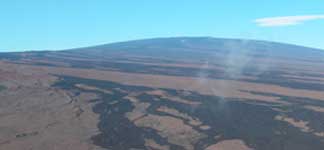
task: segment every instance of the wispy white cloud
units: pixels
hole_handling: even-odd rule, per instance
[[[322,15],[310,15],[292,16],[288,16],[274,17],[260,18],[253,21],[257,24],[257,25],[265,27],[280,26],[288,26],[300,24],[306,21],[322,19],[324,19],[324,14],[320,14]]]

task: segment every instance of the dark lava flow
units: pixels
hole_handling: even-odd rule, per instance
[[[189,100],[202,102],[200,106],[194,107],[159,97],[145,94],[140,94],[137,98],[143,102],[149,102],[151,105],[147,110],[149,114],[154,114],[174,117],[174,116],[156,111],[156,107],[165,106],[176,109],[193,117],[199,119],[206,125],[212,127],[205,131],[195,127],[194,129],[207,135],[207,137],[195,143],[195,149],[203,149],[207,146],[222,140],[231,139],[242,139],[248,146],[258,150],[323,150],[324,144],[323,139],[312,134],[303,132],[299,129],[285,122],[275,120],[274,117],[283,113],[274,110],[271,108],[280,108],[293,111],[294,113],[284,114],[303,119],[307,118],[311,125],[317,128],[321,128],[320,121],[315,121],[314,113],[306,112],[299,109],[294,111],[295,108],[288,108],[285,106],[275,106],[270,104],[265,106],[247,102],[239,101],[236,99],[224,99],[220,97],[203,95],[193,92],[186,96],[179,94],[178,91],[169,89],[162,89],[170,95],[178,96]],[[100,114],[100,121],[98,127],[101,133],[91,138],[95,144],[108,149],[128,149],[132,148],[145,149],[144,142],[144,138],[153,139],[158,143],[162,145],[169,145],[171,149],[177,150],[183,148],[169,143],[166,138],[161,137],[155,130],[147,128],[141,128],[137,127],[125,117],[125,113],[132,111],[134,107],[131,102],[122,98],[131,92],[142,92],[154,90],[146,87],[124,85],[112,82],[64,76],[59,76],[61,80],[53,86],[62,88],[66,90],[76,90],[80,92],[84,91],[97,93],[102,96],[96,102],[93,112]],[[107,94],[97,91],[85,90],[75,87],[75,84],[84,84],[110,90],[114,94]],[[152,99],[160,99],[158,102]],[[185,124],[188,121],[184,120]]]

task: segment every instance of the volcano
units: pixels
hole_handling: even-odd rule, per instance
[[[59,149],[100,150],[105,149],[122,150],[126,149],[191,150],[199,149],[212,150],[323,150],[324,143],[324,50],[276,42],[242,39],[229,39],[206,37],[177,37],[175,38],[158,38],[123,42],[57,51],[33,51],[0,53],[0,149],[18,150],[23,149]]]

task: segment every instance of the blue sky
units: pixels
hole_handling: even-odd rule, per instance
[[[141,0],[1,0],[0,5],[0,51],[45,50],[55,50],[94,45],[128,40],[161,37],[188,36],[206,36],[232,38],[244,38],[276,41],[301,45],[320,48],[324,49],[324,1],[320,0],[304,1],[288,0],[271,0],[267,1],[253,0]]]

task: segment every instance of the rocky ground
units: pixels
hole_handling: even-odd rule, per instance
[[[267,57],[262,53],[235,56],[220,50],[210,58],[210,49],[196,46],[199,52],[181,47],[167,49],[188,52],[181,57],[166,59],[164,53],[146,53],[134,48],[134,52],[122,49],[115,54],[98,55],[100,51],[92,51],[98,53],[87,53],[83,50],[72,52],[67,51],[57,52],[38,52],[7,54],[0,54],[0,150],[76,150],[100,150],[107,149],[118,150],[135,149],[162,150],[230,150],[234,149],[239,150],[322,150],[324,146],[324,80],[323,61],[313,55],[279,56]],[[198,58],[192,59],[192,54],[196,54]]]

